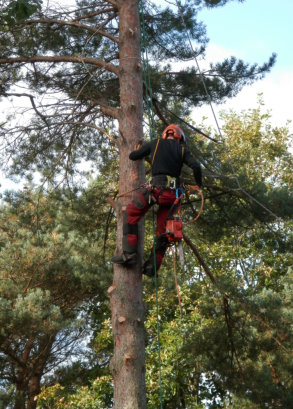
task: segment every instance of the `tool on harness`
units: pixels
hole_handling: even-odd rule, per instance
[[[151,205],[156,204],[157,202],[157,200],[153,193],[154,186],[153,186],[150,181],[148,188],[147,187],[148,195],[148,204]]]
[[[183,230],[182,232],[183,225],[182,221],[180,217],[181,204],[181,200],[183,196],[184,192],[182,188],[177,188],[176,191],[176,198],[168,213],[166,220],[166,231],[165,236],[168,240],[169,243],[176,243],[181,241],[183,237]],[[179,206],[177,216],[173,216],[173,211],[175,206]]]
[[[181,204],[181,200],[184,193],[184,191],[181,187],[176,190],[176,197],[175,201],[170,210],[166,222],[166,231],[165,236],[168,241],[169,245],[176,244],[178,248],[179,252],[179,260],[183,269],[184,267],[184,253],[182,244],[183,234],[183,223],[180,217]],[[176,216],[172,214],[175,206],[179,205],[178,212]],[[172,249],[173,257],[174,260],[175,255]]]
[[[181,218],[178,216],[172,216],[172,218],[168,219],[166,222],[166,231],[165,236],[171,244],[172,243],[173,243],[181,241],[183,237],[183,230],[182,232],[183,224]]]

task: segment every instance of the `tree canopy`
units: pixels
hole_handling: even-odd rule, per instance
[[[90,161],[96,170],[102,162],[102,158],[119,137],[115,123],[120,111],[119,84],[119,5],[114,1],[77,1],[75,6],[68,8],[32,0],[16,0],[1,5],[0,34],[1,57],[0,62],[0,74],[1,78],[0,97],[23,101],[24,107],[6,118],[0,128],[3,154],[1,163],[6,164],[9,157],[9,168],[23,176],[30,171],[38,171],[47,177],[61,173],[66,180],[71,180],[73,169],[77,170],[81,161]],[[203,57],[208,42],[206,26],[200,20],[200,8],[223,6],[227,1],[197,1],[187,1],[179,10],[168,3],[146,2],[144,9],[144,26],[151,66],[151,79],[153,96],[156,101],[157,115],[166,121],[174,122],[174,118],[164,108],[174,110],[174,104],[179,105],[182,115],[188,114],[193,107],[209,102],[200,75],[194,63],[194,53],[190,47],[186,29],[195,45],[197,57]],[[235,57],[210,64],[210,68],[203,73],[207,89],[213,101],[217,103],[237,94],[244,86],[263,77],[275,63],[274,53],[266,63],[250,65]],[[158,123],[158,132],[166,125],[161,119]]]

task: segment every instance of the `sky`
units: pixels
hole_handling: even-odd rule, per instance
[[[293,36],[293,0],[247,0],[242,3],[234,1],[216,9],[206,9],[200,12],[198,16],[207,26],[207,35],[210,40],[207,50],[206,61],[219,61],[226,57],[233,56],[242,59],[246,62],[262,64],[267,61],[273,52],[277,54],[277,60],[270,73],[266,74],[265,78],[251,85],[247,86],[234,98],[230,99],[227,103],[213,106],[217,116],[220,111],[232,108],[237,112],[256,107],[258,94],[262,92],[265,109],[270,110],[272,117],[271,121],[274,126],[284,126],[287,120],[292,120],[293,68],[293,54],[292,50]],[[203,115],[208,116],[210,124],[215,125],[210,107],[199,109],[194,115]],[[293,134],[293,122],[288,128]],[[204,66],[204,62],[199,62],[200,66]]]

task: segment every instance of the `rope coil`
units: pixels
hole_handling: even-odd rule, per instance
[[[183,222],[183,225],[188,225],[195,222],[201,215],[203,211],[204,205],[204,197],[203,193],[201,189],[196,189],[199,194],[200,194],[201,198],[201,206],[199,211],[197,215],[191,220],[187,222]]]

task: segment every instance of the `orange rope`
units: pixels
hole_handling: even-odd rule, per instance
[[[179,288],[177,279],[176,266],[175,252],[174,251],[173,246],[171,246],[172,253],[173,259],[173,264],[174,274],[176,289],[179,302],[180,310],[181,319],[183,318],[182,305],[181,301],[181,297]]]
[[[203,211],[204,205],[204,197],[203,193],[201,189],[197,189],[197,190],[200,194],[201,198],[201,206],[199,211],[196,217],[195,217],[191,220],[187,222],[184,222],[183,225],[186,225],[190,224],[194,222],[199,218]]]
[[[153,165],[156,154],[160,140],[161,139],[158,139],[155,149],[152,160],[151,165]]]
[[[131,190],[125,192],[117,196],[117,199],[135,191],[148,185],[147,181],[146,183],[143,184],[139,186],[138,187]]]

